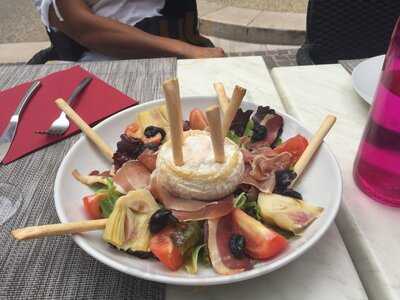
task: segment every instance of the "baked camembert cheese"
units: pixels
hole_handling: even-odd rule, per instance
[[[190,130],[184,133],[182,150],[183,150],[184,163],[181,167],[174,164],[171,141],[167,141],[161,148],[158,155],[155,175],[159,184],[160,184],[172,194],[184,199],[194,199],[206,201],[211,201],[222,198],[232,193],[241,182],[244,171],[244,165],[243,156],[238,146],[226,137],[224,143],[225,159],[224,163],[215,162],[214,154],[209,131]]]

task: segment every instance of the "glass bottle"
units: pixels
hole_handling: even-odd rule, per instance
[[[362,138],[354,165],[353,176],[356,183],[361,190],[373,199],[382,203],[393,206],[400,206],[400,17],[396,24],[386,56],[378,86],[375,94],[374,101],[369,114],[369,118]]]

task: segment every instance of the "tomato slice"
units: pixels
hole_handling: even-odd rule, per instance
[[[100,207],[100,203],[108,197],[105,193],[99,193],[97,194],[85,196],[83,199],[83,203],[84,207],[86,213],[90,219],[97,219],[102,218],[102,215]]]
[[[275,256],[282,252],[287,247],[288,243],[284,237],[272,230],[267,228],[260,222],[248,215],[240,209],[236,208],[233,212],[233,219],[235,230],[238,233],[244,236],[245,240],[245,251],[252,258],[260,260],[266,260]]]
[[[196,130],[204,130],[208,126],[208,122],[204,113],[199,109],[193,109],[190,113],[189,118],[190,128]]]
[[[158,233],[153,236],[150,241],[150,249],[153,254],[168,268],[173,271],[177,270],[183,265],[184,261],[182,254],[179,248],[175,246],[171,238],[171,234],[175,231],[173,227],[168,226]]]
[[[288,139],[288,140],[274,148],[274,151],[278,153],[287,152],[291,153],[292,155],[292,159],[291,163],[292,165],[296,163],[308,145],[308,141],[302,136],[301,135],[297,135],[293,137]]]

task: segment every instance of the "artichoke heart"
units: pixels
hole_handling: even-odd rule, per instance
[[[119,198],[116,203],[113,211],[107,221],[106,227],[103,236],[104,240],[122,250],[141,251],[149,251],[149,243],[150,239],[149,222],[152,214],[160,208],[149,191],[145,189],[139,189],[128,193],[128,194]]]
[[[301,200],[276,194],[270,194],[260,193],[258,197],[258,204],[260,208],[261,215],[264,221],[270,224],[275,225],[283,229],[294,233],[295,234],[299,234],[316,219],[318,218],[323,211],[323,208],[318,207]]]

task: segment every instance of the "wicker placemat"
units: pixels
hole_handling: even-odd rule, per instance
[[[29,241],[17,242],[9,235],[12,228],[59,222],[54,206],[53,189],[56,173],[63,158],[78,137],[73,137],[34,153],[6,166],[0,166],[0,182],[8,182],[19,187],[24,198],[16,214],[4,225],[0,227],[0,299],[149,299],[156,300],[165,298],[165,286],[136,278],[111,269],[91,257],[78,247],[69,236],[47,238]],[[141,60],[86,63],[81,65],[123,92],[140,101],[147,101],[160,97],[162,81],[176,75],[176,59],[155,59],[153,60]],[[4,89],[26,81],[41,77],[55,71],[70,67],[70,65],[20,66],[12,65],[0,66],[0,89]]]

